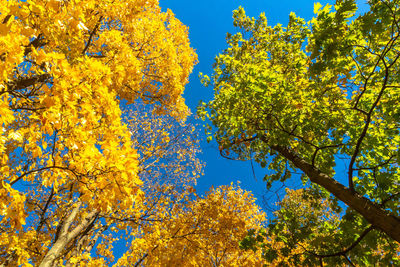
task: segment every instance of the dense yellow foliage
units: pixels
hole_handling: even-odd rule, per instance
[[[243,250],[239,249],[239,243],[251,229],[260,230],[266,219],[264,214],[255,203],[255,200],[251,194],[237,186],[223,186],[213,189],[204,196],[189,200],[187,195],[183,200],[166,206],[163,213],[163,217],[142,226],[139,232],[134,234],[129,254],[125,255],[117,262],[121,266],[126,266],[130,263],[142,263],[146,266],[262,266],[263,260],[261,256],[261,251]]]
[[[7,265],[51,264],[57,257],[79,253],[67,247],[83,244],[82,233],[92,230],[94,239],[98,220],[122,210],[126,216],[134,218],[140,214],[143,197],[141,190],[142,182],[138,175],[140,169],[137,150],[131,133],[121,119],[120,101],[124,99],[131,103],[138,99],[155,105],[157,114],[168,114],[181,121],[187,116],[188,110],[182,97],[183,90],[196,59],[196,54],[189,44],[187,28],[176,19],[171,11],[161,12],[157,0],[85,1],[32,0],[24,2],[0,0],[0,123],[2,129],[0,133],[0,263]],[[89,257],[90,253],[83,253],[81,257]]]

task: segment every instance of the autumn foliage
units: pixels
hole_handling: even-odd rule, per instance
[[[176,19],[171,11],[161,12],[157,1],[4,1],[0,1],[0,102],[2,131],[0,140],[1,174],[0,204],[1,210],[0,254],[3,264],[31,264],[50,267],[56,259],[60,264],[65,263],[66,255],[80,255],[91,246],[81,238],[90,231],[92,238],[100,236],[100,221],[110,224],[118,222],[106,218],[121,210],[126,216],[135,218],[141,211],[140,206],[143,200],[142,181],[139,177],[140,161],[135,143],[127,126],[121,119],[121,103],[123,99],[131,103],[139,99],[148,104],[154,104],[156,114],[168,114],[181,121],[189,114],[181,95],[197,56],[189,44],[186,27]],[[78,245],[86,247],[76,251]],[[97,249],[100,256],[103,250]]]
[[[264,13],[257,19],[249,18],[241,7],[233,12],[234,24],[241,32],[227,35],[228,48],[216,58],[212,80],[215,91],[214,99],[199,108],[199,114],[210,120],[214,127],[210,126],[223,157],[244,160],[251,159],[272,170],[265,177],[268,189],[274,182],[300,178],[308,187],[297,191],[288,190],[267,226],[265,213],[256,205],[253,195],[233,184],[212,189],[204,195],[197,194],[194,185],[203,172],[203,165],[198,156],[200,152],[198,134],[182,95],[198,57],[190,44],[187,29],[170,10],[162,11],[157,0],[70,0],[0,0],[0,266],[221,266],[304,265],[398,265],[400,261],[399,148],[399,113],[400,4],[398,0],[369,0],[370,10],[355,18],[357,8],[354,0],[337,0],[335,6],[315,4],[315,17],[308,23],[292,13],[287,26],[269,26]],[[335,166],[340,155],[346,162],[346,172]],[[210,79],[204,75],[203,83],[210,84]]]
[[[142,263],[146,266],[262,266],[261,250],[255,251],[251,250],[245,251],[240,249],[239,243],[251,229],[260,230],[265,221],[265,215],[257,206],[252,195],[236,186],[231,185],[211,189],[203,198],[192,194],[186,194],[181,201],[177,201],[164,207],[165,211],[159,212],[163,217],[143,225],[134,240],[130,249],[133,253],[128,257],[121,258],[118,263],[125,267],[129,262]]]
[[[35,0],[22,2],[1,0],[0,5],[0,143],[0,266],[104,266],[112,264],[124,266],[179,264],[183,265],[212,264],[239,265],[262,262],[261,252],[243,252],[239,247],[239,242],[252,229],[260,230],[266,217],[255,204],[252,195],[236,186],[221,187],[211,191],[204,197],[197,196],[193,187],[201,174],[203,165],[198,159],[199,147],[195,125],[185,120],[190,113],[181,96],[198,56],[189,44],[187,28],[170,11],[162,12],[156,0],[84,1]]]

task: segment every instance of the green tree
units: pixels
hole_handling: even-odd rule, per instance
[[[398,266],[400,262],[400,246],[394,241],[385,237],[385,234],[379,231],[373,231],[373,227],[369,225],[359,214],[350,210],[342,217],[342,210],[332,198],[327,198],[315,190],[307,189],[291,190],[287,188],[285,197],[277,203],[279,208],[274,212],[275,217],[271,221],[268,227],[258,232],[252,231],[241,243],[242,248],[255,250],[261,248],[264,258],[273,265],[306,266],[326,265],[331,266],[346,266],[350,265],[371,266]],[[362,233],[359,229],[365,229]]]
[[[346,213],[341,219],[351,221],[349,214],[359,214],[361,219],[353,222],[361,237],[365,231],[383,233],[393,240],[400,242],[400,196],[399,161],[400,85],[399,72],[400,42],[400,1],[369,0],[370,10],[354,19],[357,7],[354,0],[338,0],[334,6],[315,4],[315,17],[308,23],[292,13],[287,26],[278,25],[270,27],[264,14],[257,19],[247,17],[242,7],[234,12],[234,24],[242,31],[227,36],[228,48],[216,58],[212,80],[215,92],[214,100],[199,107],[199,114],[209,119],[215,128],[209,127],[220,146],[221,156],[245,160],[252,157],[263,167],[268,167],[272,173],[265,176],[268,187],[275,181],[288,179],[293,171],[301,171],[304,183],[309,182],[325,195],[332,194],[335,201],[340,200],[347,206]],[[344,160],[346,169],[335,168],[339,158]],[[345,237],[352,229],[340,229]],[[204,76],[203,82],[208,83],[208,77]]]

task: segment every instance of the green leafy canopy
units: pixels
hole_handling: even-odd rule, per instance
[[[342,200],[347,206],[346,215],[339,218],[345,222],[347,214],[354,214],[360,221],[359,226],[372,227],[374,233],[379,233],[380,242],[400,241],[400,205],[398,200],[400,195],[399,163],[400,89],[399,61],[400,53],[400,0],[369,0],[370,11],[355,18],[357,7],[353,0],[338,0],[335,5],[325,5],[315,4],[315,17],[308,23],[291,12],[288,25],[269,26],[265,14],[261,14],[257,19],[247,17],[244,8],[233,11],[234,25],[239,28],[239,33],[227,35],[227,48],[216,57],[213,74],[210,82],[206,76],[202,80],[214,86],[214,99],[199,108],[199,115],[209,120],[213,128],[209,128],[212,135],[219,144],[222,156],[246,160],[252,158],[262,166],[272,170],[273,174],[265,177],[268,185],[277,180],[283,181],[289,178],[292,171],[301,171],[307,179],[335,201]],[[337,225],[337,230],[342,233],[343,245],[357,239],[349,231],[354,231],[354,227],[346,227],[344,222]],[[338,171],[337,162],[339,157],[344,160],[345,171]],[[374,262],[370,259],[359,259],[359,263]]]

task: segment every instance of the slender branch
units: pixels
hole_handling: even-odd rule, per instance
[[[318,148],[318,146],[312,143],[307,141],[302,137],[294,134],[293,131],[290,131],[286,130],[277,117],[278,116],[273,116],[277,122],[279,126],[278,129],[282,130],[282,131],[290,136],[292,136],[299,139],[306,144],[313,146],[314,148]]]
[[[73,173],[75,175],[73,176],[79,177],[79,176],[76,172],[72,170],[67,167],[57,166],[47,166],[49,167],[45,167],[33,170],[26,172],[15,179],[14,181],[10,182],[10,184],[11,186],[15,184],[17,182],[22,179],[26,176],[33,173],[51,169],[58,169],[67,170]]]
[[[51,190],[51,192],[44,207],[40,216],[40,221],[38,227],[37,226],[36,231],[38,234],[44,224],[45,218],[45,214],[52,199],[54,195],[54,187],[52,187]]]
[[[37,48],[39,48],[44,46],[48,43],[43,39],[45,38],[42,38],[42,34],[39,34],[38,37],[33,40],[25,47],[24,56],[26,56],[32,51],[32,47]]]
[[[349,165],[348,180],[350,190],[355,193],[354,185],[353,180],[353,171],[354,171],[353,167],[357,157],[360,151],[361,145],[367,133],[367,131],[372,120],[372,114],[374,110],[378,104],[386,88],[388,82],[389,76],[389,68],[396,62],[399,57],[399,54],[388,67],[386,64],[384,58],[392,46],[395,41],[399,36],[399,35],[390,40],[386,45],[374,68],[369,77],[371,77],[375,70],[378,64],[381,60],[385,66],[385,74],[383,83],[379,93],[377,97],[371,107],[367,115],[367,118],[363,129],[357,141],[356,146]],[[368,80],[364,83],[364,93],[367,86]],[[361,96],[357,100],[355,106],[356,107]]]
[[[333,145],[329,145],[320,147],[316,147],[316,149],[313,154],[312,159],[312,163],[311,163],[314,167],[315,165],[315,163],[316,157],[319,151],[327,148],[337,148],[344,145],[343,143],[339,143],[341,144]]]
[[[11,15],[9,14],[3,19],[2,24],[6,24],[9,20],[11,17]]]
[[[316,256],[320,258],[334,257],[339,256],[344,256],[360,243],[365,236],[371,231],[376,228],[372,225],[369,226],[369,227],[364,230],[361,234],[350,246],[345,249],[344,250],[333,253],[327,254],[320,254],[312,253]]]
[[[143,255],[134,265],[134,267],[138,267],[146,258],[148,255],[148,253],[147,253],[143,254]],[[157,245],[155,248],[156,248],[159,246]]]
[[[398,33],[400,30],[400,28],[398,22],[396,18],[396,13],[390,6],[386,1],[381,1],[390,11],[392,14],[393,19],[394,23],[396,26]],[[393,27],[393,23],[392,25],[392,36],[394,32]]]
[[[351,261],[347,255],[343,255],[343,256],[348,262],[351,266],[355,267],[355,266]]]
[[[390,163],[390,162],[394,157],[394,155],[391,155],[389,159],[382,163],[372,167],[366,167],[356,168],[352,169],[357,171],[360,170],[371,170],[379,168],[384,166]]]
[[[101,21],[103,18],[103,16],[100,16],[100,17],[94,28],[91,32],[88,40],[82,52],[83,56],[85,54],[91,43],[92,39],[99,27],[101,23]]]
[[[44,110],[46,108],[42,107],[35,108],[20,106],[11,106],[10,109],[14,111],[24,110],[34,112],[39,113],[40,110]]]
[[[386,203],[390,201],[395,198],[400,196],[400,192],[399,192],[397,193],[396,193],[390,196],[383,200],[381,204],[379,205],[382,207],[384,207]]]
[[[26,88],[30,86],[34,85],[39,82],[46,82],[51,76],[48,74],[40,74],[42,75],[32,76],[34,77],[25,78],[14,81],[8,83],[8,87],[11,89],[10,93],[12,93],[16,90],[18,90]]]
[[[319,260],[320,266],[323,267],[324,266],[322,258],[320,256]]]

